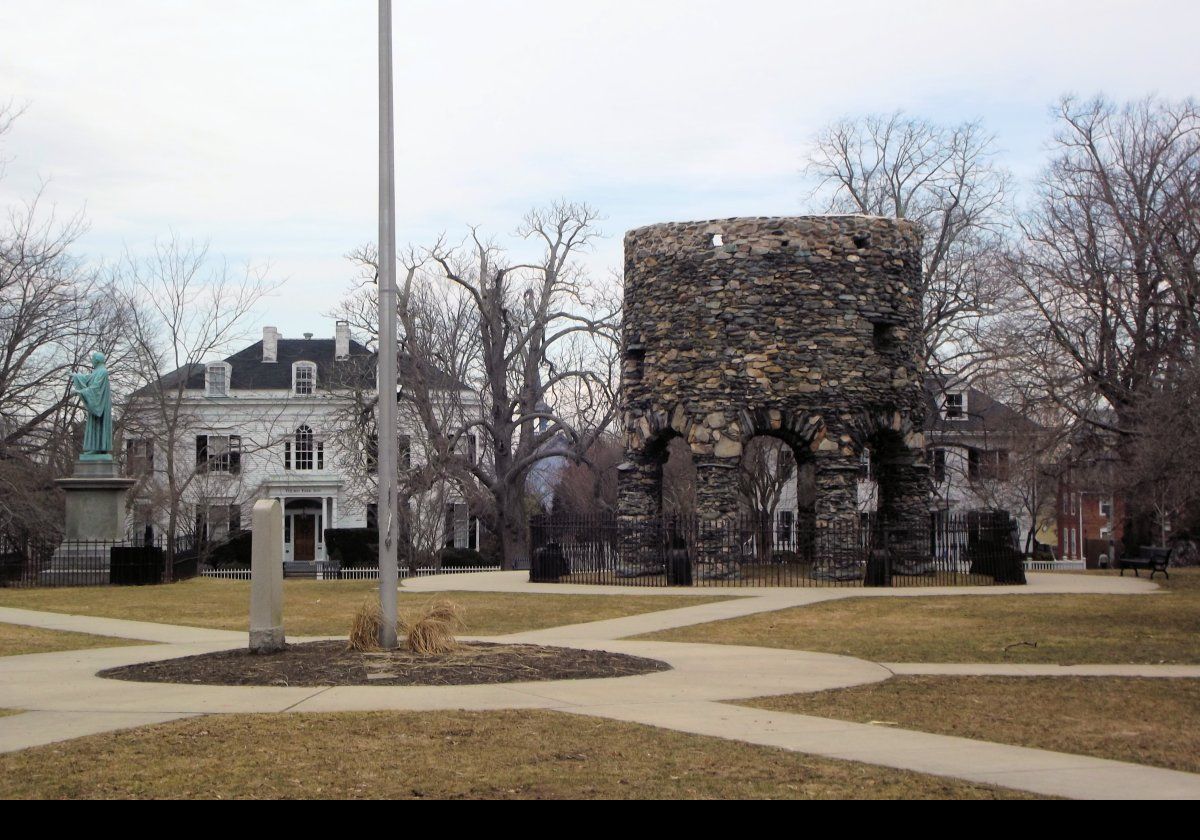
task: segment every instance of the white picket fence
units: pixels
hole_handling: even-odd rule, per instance
[[[316,580],[378,580],[379,570],[375,568],[345,568],[338,571],[324,569],[322,564],[317,564]],[[433,575],[498,571],[498,566],[476,566],[472,567],[437,569],[439,568],[421,568],[417,570],[415,577],[424,577]],[[201,577],[236,580],[249,580],[252,572],[248,569],[206,569],[200,572]],[[409,569],[401,568],[399,576],[403,579],[413,576]]]
[[[1081,560],[1030,560],[1026,559],[1024,563],[1025,571],[1081,571],[1086,569],[1085,561]]]

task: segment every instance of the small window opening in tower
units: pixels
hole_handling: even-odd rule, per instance
[[[712,247],[723,247],[724,243],[722,234],[714,234],[711,241]]]
[[[642,345],[635,344],[629,346],[625,354],[625,370],[627,378],[631,381],[640,381],[643,377],[646,352]]]
[[[885,352],[894,350],[897,346],[897,340],[894,324],[879,322],[873,323],[873,343],[874,347],[877,352]]]

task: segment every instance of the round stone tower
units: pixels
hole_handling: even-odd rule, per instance
[[[744,443],[759,433],[780,438],[796,453],[798,463],[813,460],[817,486],[816,525],[858,522],[857,494],[863,448],[869,448],[879,489],[878,510],[884,521],[914,525],[927,515],[929,486],[921,431],[925,405],[920,358],[921,290],[920,235],[909,221],[864,216],[812,216],[733,219],[651,225],[625,234],[625,305],[622,420],[628,454],[620,476],[620,516],[631,523],[660,515],[661,469],[671,437],[686,439],[697,467],[697,508],[702,517],[713,520],[737,514],[737,470]]]

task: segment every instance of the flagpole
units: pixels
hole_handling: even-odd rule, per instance
[[[395,202],[394,167],[392,41],[391,0],[378,0],[379,72],[379,193],[378,246],[379,328],[378,357],[378,457],[377,461],[378,495],[380,605],[382,616],[380,643],[385,650],[397,647],[398,568],[397,449],[396,395],[397,371]]]

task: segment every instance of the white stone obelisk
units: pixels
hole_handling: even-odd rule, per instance
[[[249,646],[253,653],[271,653],[283,650],[286,646],[282,615],[283,611],[283,509],[279,500],[263,500],[255,501],[252,514],[251,592]]]

